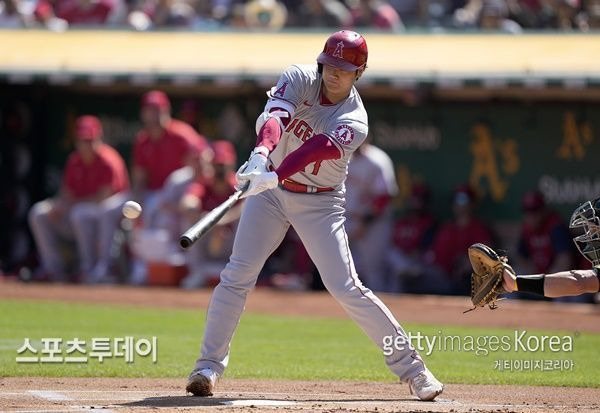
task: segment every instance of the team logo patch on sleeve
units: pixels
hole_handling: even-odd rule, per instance
[[[354,137],[354,130],[350,126],[346,125],[341,125],[336,128],[333,135],[336,140],[343,145],[349,145],[353,141]]]
[[[282,86],[277,89],[274,93],[274,95],[278,95],[283,98],[285,93],[288,83],[287,81],[283,83]]]

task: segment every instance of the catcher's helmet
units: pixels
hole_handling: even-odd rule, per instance
[[[594,200],[585,202],[574,211],[570,220],[570,228],[580,228],[584,233],[574,238],[574,241],[581,254],[595,266],[600,266],[600,197]]]
[[[327,39],[323,51],[317,58],[318,64],[333,66],[348,71],[354,71],[366,68],[366,64],[368,55],[368,51],[366,41],[363,36],[355,32],[346,30],[342,30],[334,33]]]

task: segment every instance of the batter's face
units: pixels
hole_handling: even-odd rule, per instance
[[[362,71],[347,71],[328,65],[323,65],[323,73],[322,77],[324,84],[325,93],[326,97],[334,103],[336,103],[348,96],[352,87],[358,78],[362,75]]]

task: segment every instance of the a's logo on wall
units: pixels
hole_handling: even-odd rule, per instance
[[[495,202],[499,202],[505,199],[509,185],[508,176],[514,175],[520,169],[520,161],[517,148],[517,143],[514,139],[494,140],[489,127],[482,123],[477,123],[472,130],[472,140],[470,146],[470,150],[473,156],[473,163],[470,175],[470,184],[477,192],[481,194],[486,192],[486,185],[492,198]]]
[[[273,95],[279,95],[280,97],[284,97],[285,91],[287,87],[288,83],[287,81],[283,83],[281,87],[280,87],[275,91]]]
[[[343,58],[343,53],[344,43],[341,41],[336,44],[336,47],[332,55],[334,57]]]
[[[580,160],[584,159],[587,153],[588,146],[594,141],[594,134],[591,125],[586,121],[579,121],[574,113],[570,111],[565,113],[563,124],[563,139],[561,144],[557,151],[557,156],[562,159],[568,160],[575,159]]]
[[[350,126],[346,125],[339,125],[334,132],[334,138],[341,144],[345,145],[349,145],[353,141],[354,137],[354,130]]]

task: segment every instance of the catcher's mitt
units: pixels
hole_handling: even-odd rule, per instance
[[[497,309],[496,303],[499,299],[499,295],[507,292],[502,285],[504,268],[514,274],[514,271],[508,263],[508,258],[505,256],[501,256],[492,249],[485,245],[480,243],[472,244],[468,249],[468,256],[473,269],[471,277],[471,299],[474,307],[466,312],[473,310],[478,307],[484,307],[487,305],[491,309]]]

